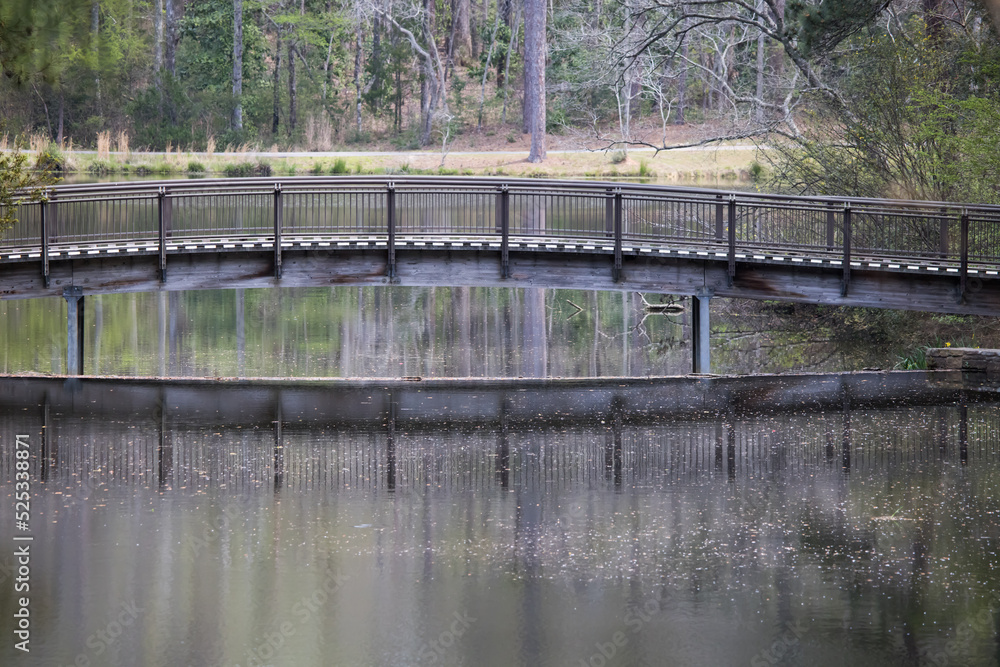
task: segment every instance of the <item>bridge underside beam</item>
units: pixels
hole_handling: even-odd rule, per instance
[[[620,281],[614,282],[610,269],[611,257],[593,254],[509,252],[509,278],[501,279],[500,253],[485,251],[438,250],[398,250],[396,254],[397,276],[390,283],[405,286],[495,286],[588,289],[688,295],[710,292],[716,296],[834,305],[875,307],[957,314],[1000,315],[1000,280],[969,279],[963,303],[959,303],[959,279],[949,274],[923,275],[901,272],[852,270],[849,294],[842,295],[842,272],[835,268],[813,268],[807,265],[738,264],[735,278],[730,286],[725,261],[624,256]],[[385,251],[355,249],[339,251],[284,251],[282,280],[275,280],[271,253],[190,253],[170,255],[171,272],[166,283],[160,283],[157,256],[83,259],[51,263],[50,286],[46,286],[34,263],[7,264],[0,268],[0,300],[62,295],[66,287],[79,287],[87,294],[174,290],[342,285],[387,285]]]

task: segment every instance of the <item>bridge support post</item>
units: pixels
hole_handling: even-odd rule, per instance
[[[613,215],[614,237],[613,280],[618,283],[621,279],[622,264],[623,206],[622,188],[615,188],[613,195]]]
[[[167,228],[170,223],[169,216],[168,203],[166,199],[166,188],[161,186],[158,190],[157,207],[158,231],[158,247],[159,273],[161,282],[166,282],[166,244]]]
[[[63,294],[68,306],[67,329],[67,374],[74,375],[82,375],[84,362],[84,299],[82,287],[75,286],[65,288]]]
[[[274,188],[274,273],[275,279],[280,279],[282,275],[281,231],[282,225],[282,192],[280,183],[275,183]]]
[[[965,299],[967,286],[969,243],[969,214],[967,209],[963,209],[960,221],[960,280],[958,304],[965,304]]]
[[[509,213],[509,188],[507,184],[501,184],[497,204],[497,213],[499,230],[501,234],[501,278],[505,279],[509,277],[509,230],[510,226]]]
[[[47,200],[43,198],[40,203],[40,226],[41,244],[42,268],[44,285],[47,289],[50,284],[49,249],[49,235],[47,215]]]
[[[395,246],[396,224],[395,187],[393,181],[387,184],[386,198],[387,206],[387,260],[386,275],[390,280],[396,277],[396,261]]]
[[[847,295],[851,277],[851,254],[852,214],[849,202],[845,204],[843,212],[843,254],[842,267],[843,271],[842,284],[842,297]]]
[[[732,287],[736,273],[736,259],[735,255],[736,245],[736,234],[737,214],[736,195],[732,194],[729,198],[728,205],[728,241],[727,264],[727,278],[728,286]],[[707,301],[706,303],[706,318],[707,316]]]
[[[713,291],[705,289],[701,289],[692,298],[692,344],[693,372],[697,374],[705,374],[710,373],[710,337],[709,306]]]

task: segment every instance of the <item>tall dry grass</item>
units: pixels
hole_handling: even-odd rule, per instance
[[[29,136],[29,149],[37,155],[46,149],[50,141],[48,136],[43,133],[34,133]]]
[[[206,154],[209,156],[213,155],[216,149],[216,143],[215,139],[213,135],[209,135],[207,139],[206,146]]]
[[[110,131],[97,132],[97,160],[108,160],[110,156],[111,140],[111,136]]]
[[[129,137],[126,131],[122,130],[117,135],[116,149],[120,156],[121,160],[125,161],[129,158],[130,152],[130,142]]]

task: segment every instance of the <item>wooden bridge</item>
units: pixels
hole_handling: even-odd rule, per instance
[[[709,372],[709,300],[715,296],[991,315],[1000,313],[1000,207],[911,201],[796,197],[631,184],[534,180],[398,176],[377,177],[217,179],[64,186],[51,188],[45,201],[21,204],[17,223],[0,236],[0,299],[64,296],[69,304],[69,369],[82,370],[82,323],[84,295],[136,291],[335,285],[495,285],[649,292],[693,296],[694,372]]]

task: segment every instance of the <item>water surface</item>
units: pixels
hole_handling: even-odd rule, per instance
[[[544,387],[536,383],[447,387],[426,382],[382,386],[273,385],[227,386],[30,379],[0,381],[0,496],[13,503],[13,434],[27,433],[32,447],[32,661],[21,661],[7,639],[0,650],[2,664],[201,665],[834,665],[994,664],[998,657],[1000,590],[1000,419],[996,400],[912,375],[876,374]],[[12,619],[11,551],[4,548],[0,614]],[[14,529],[6,511],[0,539],[11,546]]]

